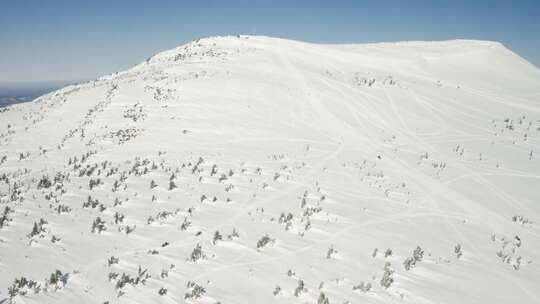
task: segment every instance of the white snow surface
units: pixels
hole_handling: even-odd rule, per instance
[[[0,108],[0,303],[443,303],[540,303],[540,70],[496,42],[466,40],[345,45],[325,45],[258,36],[207,37],[156,55],[129,70],[58,90],[32,102]]]

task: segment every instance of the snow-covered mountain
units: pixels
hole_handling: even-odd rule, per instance
[[[156,55],[129,70],[64,88],[33,101],[0,109],[0,303],[476,303],[540,303],[540,71],[499,43],[467,40],[346,45],[323,45],[257,36],[205,38]]]

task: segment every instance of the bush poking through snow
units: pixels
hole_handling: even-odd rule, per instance
[[[218,241],[221,241],[222,240],[222,236],[219,232],[219,231],[216,230],[213,237],[213,242],[212,240],[213,245],[216,245]]]
[[[523,225],[531,223],[530,222],[530,221],[522,216],[520,215],[515,215],[512,217],[512,221]]]
[[[390,287],[394,281],[393,277],[392,276],[394,272],[394,270],[390,268],[391,264],[390,262],[386,262],[384,268],[384,272],[382,277],[380,281],[380,285],[384,288],[386,289]]]
[[[64,274],[59,270],[57,270],[51,274],[47,283],[50,285],[58,286],[59,283],[62,283],[62,287],[63,286],[67,284],[68,274]]]
[[[39,282],[22,277],[19,279],[15,279],[13,284],[8,288],[8,294],[11,300],[11,303],[14,303],[13,298],[19,295],[24,296],[31,292],[38,295],[42,290],[46,292],[49,291],[55,291],[60,289],[64,287],[67,283],[69,278],[69,274],[63,273],[59,270],[55,270],[49,277],[45,279],[43,286]]]
[[[278,220],[279,224],[285,224],[285,229],[288,230],[289,230],[292,225],[293,215],[292,213],[288,213],[286,216],[285,213],[281,213],[281,214]]]
[[[186,219],[188,218],[184,218],[184,220],[180,227],[182,231],[184,231],[188,229],[191,225],[191,222]]]
[[[317,304],[330,304],[328,297],[322,292],[321,292],[317,301]]]
[[[462,255],[462,248],[460,244],[457,244],[454,248],[454,252],[456,255],[457,259],[459,259]]]
[[[168,190],[170,191],[176,188],[177,188],[177,186],[172,179],[171,181],[170,179],[169,184]]]
[[[119,262],[119,258],[117,257],[111,256],[108,260],[108,267],[110,267],[114,264],[118,264]]]
[[[372,287],[371,283],[365,283],[362,281],[359,285],[353,286],[353,290],[359,290],[365,293],[369,291]]]
[[[31,238],[37,235],[39,235],[43,232],[46,232],[45,228],[43,226],[48,223],[47,221],[41,218],[38,222],[34,222],[33,228],[32,228],[31,232],[26,236],[29,238]]]
[[[34,291],[34,293],[38,293],[41,289],[41,285],[37,282],[32,280],[27,279],[24,277],[19,278],[21,279],[15,279],[13,284],[8,288],[8,294],[10,298],[11,299],[12,299],[18,295],[24,296],[28,294],[29,291]]]
[[[103,184],[103,181],[99,178],[95,179],[90,179],[89,182],[89,189],[92,190],[96,187],[98,187],[98,186]]]
[[[419,245],[413,252],[413,259],[414,257],[415,261],[420,262],[423,258],[424,252]]]
[[[83,208],[87,208],[92,207],[90,208],[95,208],[100,204],[99,200],[95,199],[92,199],[91,195],[90,197],[89,195],[86,202],[83,202]]]
[[[12,221],[12,219],[8,217],[9,213],[11,213],[14,211],[8,206],[6,206],[0,217],[0,229],[8,225],[8,223]]]
[[[407,257],[403,263],[405,270],[409,271],[409,270],[415,266],[416,261],[412,257]]]
[[[71,212],[71,208],[69,206],[63,205],[58,205],[56,209],[55,209],[58,214],[67,213]]]
[[[327,259],[331,259],[335,254],[337,254],[338,251],[334,249],[333,244],[328,250],[326,256]]]
[[[125,217],[123,214],[116,212],[115,211],[114,218],[114,223],[117,224],[122,223]]]
[[[218,180],[220,182],[222,182],[228,179],[226,175],[225,174],[221,174],[221,175]]]
[[[206,258],[206,254],[203,252],[202,247],[200,244],[197,244],[195,248],[193,250],[190,256],[189,260],[193,262],[197,262],[199,260],[204,259]]]
[[[106,230],[105,221],[103,220],[99,217],[98,217],[93,221],[91,232],[94,233],[101,233],[101,232]]]
[[[228,240],[233,240],[234,238],[238,238],[240,237],[238,232],[234,227],[233,230],[227,237]]]
[[[424,253],[420,246],[416,246],[418,247],[413,251],[413,256],[406,259],[403,264],[405,269],[407,271],[416,266],[416,263],[422,261]]]
[[[118,289],[116,290],[122,289],[127,285],[137,286],[139,284],[145,285],[146,281],[151,277],[148,273],[148,269],[144,269],[144,271],[139,265],[138,270],[137,277],[132,277],[126,273],[122,273],[121,277],[118,279],[118,273],[110,273],[109,276],[109,280],[116,280],[115,288]],[[120,296],[123,293],[119,293]]]
[[[37,187],[39,189],[46,188],[50,188],[52,185],[52,183],[48,175],[43,175],[41,179],[39,181]]]
[[[265,234],[261,239],[257,241],[257,249],[263,248],[264,247],[270,243],[274,241],[274,240],[270,238],[268,234]]]
[[[192,281],[189,281],[187,285],[188,290],[189,291],[185,294],[184,299],[191,300],[195,300],[201,298],[206,292],[205,288]]]
[[[298,284],[294,291],[294,295],[297,297],[301,295],[301,293],[306,292],[307,290],[305,287],[304,281],[299,279]]]

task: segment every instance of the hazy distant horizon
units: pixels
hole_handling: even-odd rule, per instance
[[[73,84],[85,81],[86,80],[57,80],[35,81],[6,81],[0,82],[0,107],[4,107],[13,104],[31,101],[41,96],[61,88],[67,85]]]

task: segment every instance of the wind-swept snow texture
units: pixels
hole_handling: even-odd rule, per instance
[[[156,55],[127,71],[55,91],[33,102],[0,108],[0,303],[500,303],[540,303],[540,71],[498,43],[481,41],[412,42],[356,45],[321,45],[265,37],[241,36],[202,39]]]

